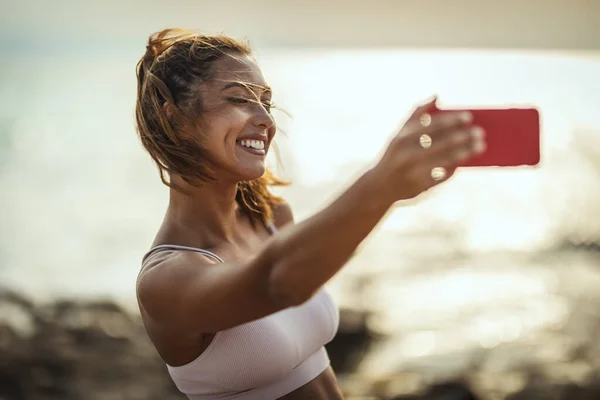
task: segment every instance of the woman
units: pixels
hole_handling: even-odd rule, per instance
[[[337,309],[322,286],[341,269],[359,245],[396,201],[412,198],[451,177],[456,165],[485,149],[482,129],[470,125],[471,115],[462,113],[437,115],[428,114],[435,106],[435,100],[418,107],[389,145],[381,159],[332,204],[310,218],[295,225],[289,205],[269,192],[268,185],[282,184],[265,169],[265,158],[277,129],[271,113],[272,94],[247,46],[226,36],[206,36],[180,30],[165,30],[150,37],[145,55],[138,64],[137,126],[141,141],[158,166],[163,182],[170,187],[170,203],[151,250],[144,258],[137,284],[138,301],[145,328],[178,388],[191,399],[303,399],[330,400],[343,398],[323,345],[334,337],[338,323]]]

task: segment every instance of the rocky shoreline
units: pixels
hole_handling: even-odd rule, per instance
[[[113,302],[84,300],[58,300],[40,305],[17,293],[5,290],[0,292],[0,400],[124,400],[183,399],[170,380],[163,364],[149,342],[138,317]],[[558,399],[581,400],[600,398],[600,378],[594,371],[600,370],[600,363],[590,359],[591,354],[600,354],[594,343],[590,343],[593,348],[574,347],[570,349],[568,364],[564,360],[551,364],[558,369],[553,380],[536,366],[514,368],[507,364],[492,371],[486,361],[491,355],[472,357],[470,366],[444,378],[428,376],[418,365],[386,380],[370,381],[358,372],[361,360],[375,347],[387,339],[376,335],[367,328],[366,316],[355,311],[342,310],[340,331],[334,341],[328,345],[328,350],[348,400],[374,400],[378,399],[411,400],[467,400],[471,399],[546,400]],[[578,368],[585,370],[586,380],[578,383],[567,378]],[[510,350],[499,348],[498,352],[506,352]],[[514,391],[515,381],[520,388]]]
[[[0,400],[99,399],[182,399],[181,395],[170,381],[163,365],[147,339],[139,321],[116,304],[110,302],[58,301],[43,305],[37,305],[15,293],[5,291],[0,294],[0,308],[4,319],[0,324],[0,351],[3,355],[0,359]]]

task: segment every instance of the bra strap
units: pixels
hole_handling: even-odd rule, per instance
[[[214,253],[203,249],[193,247],[178,245],[165,244],[161,245],[158,245],[149,250],[143,258],[141,263],[144,263],[150,256],[161,252],[168,251],[180,250],[191,251],[199,253],[213,259],[220,263],[224,263],[224,260]],[[277,232],[277,229],[272,220],[267,223],[267,228],[270,233],[273,234]]]
[[[215,260],[220,263],[224,263],[224,260],[214,253],[203,249],[185,246],[165,244],[166,245],[158,245],[152,248],[143,258],[142,263],[144,263],[148,258],[150,256],[161,252],[168,251],[180,250],[191,251],[199,253]]]
[[[273,222],[274,221],[269,221],[266,226],[270,234],[275,234],[277,232],[277,228]]]

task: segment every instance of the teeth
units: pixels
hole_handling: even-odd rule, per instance
[[[263,141],[259,140],[242,140],[241,143],[242,146],[248,147],[260,150],[263,150],[264,148],[265,143]]]

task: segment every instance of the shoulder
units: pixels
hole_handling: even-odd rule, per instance
[[[285,200],[280,203],[274,204],[272,207],[273,217],[274,223],[277,228],[280,228],[290,223],[294,223],[294,218],[292,210],[290,206]]]
[[[179,303],[182,297],[198,279],[203,277],[208,272],[210,267],[220,263],[204,255],[195,252],[185,251],[176,251],[167,253],[150,255],[143,265],[136,282],[136,290],[138,302],[150,316],[163,319],[167,316],[173,316],[173,306]]]

